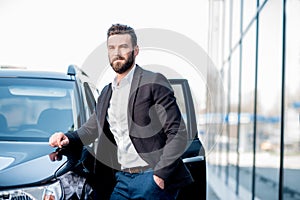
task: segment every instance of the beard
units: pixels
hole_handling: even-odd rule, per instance
[[[111,66],[116,73],[121,74],[127,71],[133,64],[135,60],[134,57],[134,51],[131,51],[130,55],[129,55],[128,59],[125,58],[121,56],[119,56],[111,60],[110,63]],[[123,60],[126,62],[124,63],[118,63],[120,62],[115,63],[113,62],[117,60]]]

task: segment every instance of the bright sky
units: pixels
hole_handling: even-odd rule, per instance
[[[50,69],[56,71],[65,71],[69,64],[74,64],[81,66],[91,52],[106,40],[106,30],[114,23],[122,23],[127,24],[136,29],[149,28],[160,28],[167,29],[178,32],[192,39],[204,48],[207,43],[208,9],[208,1],[193,0],[188,3],[184,1],[174,0],[157,0],[149,1],[131,0],[125,1],[121,0],[109,1],[89,0],[85,1],[73,0],[53,0],[49,1],[33,0],[0,0],[0,65],[8,65],[39,69]]]

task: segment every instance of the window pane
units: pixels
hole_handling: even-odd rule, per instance
[[[300,31],[300,23],[299,19],[300,1],[290,0],[292,1],[287,1],[287,11],[286,38],[286,76],[285,107],[285,117],[284,140],[285,145],[284,166],[284,189],[283,191],[284,199],[300,199],[300,185],[297,183],[300,179],[300,77],[299,79],[300,71],[300,37],[299,39]]]
[[[256,154],[255,195],[262,199],[278,199],[280,152],[280,120],[281,109],[282,63],[282,22],[282,6],[281,1],[278,0],[274,1],[269,1],[260,14],[259,23],[259,46],[257,50],[258,52],[258,85],[257,92],[258,96],[257,101],[257,109],[256,146]],[[277,22],[279,23],[273,23],[270,21]]]

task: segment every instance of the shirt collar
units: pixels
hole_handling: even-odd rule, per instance
[[[126,76],[120,81],[119,85],[123,85],[125,82],[125,81],[129,84],[131,84],[133,77],[134,72],[136,67],[136,65],[134,65],[130,70]],[[112,85],[112,89],[114,90],[117,86],[117,78],[116,76],[113,80]]]

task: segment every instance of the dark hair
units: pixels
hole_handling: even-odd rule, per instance
[[[110,36],[120,34],[129,34],[131,36],[131,40],[133,47],[137,45],[137,37],[135,33],[134,29],[129,26],[121,24],[117,23],[119,24],[114,24],[108,29],[107,34],[107,40]]]

